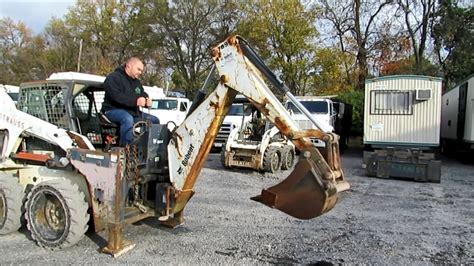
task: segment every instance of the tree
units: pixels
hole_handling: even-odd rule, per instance
[[[387,0],[377,5],[374,3],[368,3],[367,5],[363,6],[360,0],[355,0],[353,8],[354,16],[354,24],[352,28],[351,27],[351,32],[356,41],[357,45],[357,54],[356,54],[358,69],[358,89],[364,89],[365,80],[368,74],[368,64],[367,62],[369,50],[368,46],[369,38],[372,34],[374,29],[372,27],[376,26],[376,17],[387,5],[391,3],[391,0]],[[373,11],[374,12],[370,12],[373,7],[375,7]]]
[[[46,42],[46,48],[44,58],[42,63],[47,73],[71,71],[76,70],[79,49],[76,37],[72,35],[70,29],[62,19],[51,19],[45,29],[43,34]]]
[[[105,0],[97,1],[93,1],[79,0],[73,8],[67,14],[65,20],[66,27],[70,30],[77,43],[81,40],[83,41],[83,47],[81,71],[86,72],[105,75],[115,68],[118,65],[123,63],[129,56],[136,56],[140,57],[146,61],[147,57],[147,50],[142,48],[142,43],[148,38],[149,30],[148,25],[141,24],[141,12],[145,12],[140,7],[144,3],[130,0],[120,1],[109,1]]]
[[[356,57],[357,87],[363,90],[365,81],[369,73],[369,59],[374,56],[376,50],[377,36],[377,32],[387,20],[387,14],[385,14],[385,20],[377,18],[383,13],[392,2],[392,0],[376,1],[364,1],[357,0],[353,1],[332,2],[322,1],[321,7],[324,11],[325,17],[330,22],[339,41],[342,51],[353,54]]]
[[[415,74],[425,74],[423,71],[424,53],[426,49],[426,45],[429,35],[429,25],[434,13],[435,5],[435,0],[423,0],[419,1],[407,0],[398,0],[398,4],[403,12],[405,23],[410,40],[415,60]]]
[[[261,0],[249,5],[243,2],[243,8],[245,8],[246,16],[239,29],[242,34],[248,38],[251,43],[255,45],[260,54],[264,58],[272,57],[268,60],[268,66],[281,75],[281,78],[294,95],[303,95],[312,90],[307,85],[310,78],[310,73],[313,72],[312,65],[315,54],[315,43],[318,33],[314,25],[317,14],[316,10],[311,6],[303,3],[297,0],[279,1]]]
[[[44,40],[39,36],[35,36],[29,28],[23,22],[16,22],[9,18],[0,19],[0,61],[2,65],[0,69],[0,83],[6,84],[17,85],[25,81],[29,81],[35,79],[45,78],[44,72],[39,61],[42,56],[42,52],[44,49]]]
[[[213,63],[210,54],[210,49],[217,40],[221,39],[229,33],[234,31],[239,16],[236,1],[227,0],[223,1],[212,0],[208,1],[191,0],[191,1],[180,0],[167,2],[169,1],[160,0],[146,3],[147,19],[152,31],[151,36],[152,41],[159,45],[167,67],[172,69],[172,77],[175,87],[181,87],[185,92],[188,97],[192,97],[195,92],[201,87],[209,69]]]
[[[322,15],[323,13],[322,19],[329,21],[332,26],[333,32],[329,35],[336,38],[339,47],[341,52],[348,55],[351,55],[350,51],[347,50],[347,43],[346,34],[350,31],[351,19],[351,15],[348,11],[352,5],[350,1],[341,2],[337,5],[332,6],[327,0],[322,0],[321,5]],[[345,78],[345,83],[350,85],[353,81],[351,74],[354,69],[344,60]]]
[[[350,82],[347,82],[347,75],[352,75],[346,71],[345,66],[353,64],[353,58],[336,47],[322,48],[316,50],[315,55],[314,66],[315,72],[312,76],[312,87],[315,95],[327,95],[338,94],[353,87]],[[349,76],[352,81],[354,77]]]
[[[474,26],[474,7],[468,7],[464,8],[458,6],[456,1],[446,0],[440,2],[440,6],[436,14],[436,20],[434,24],[432,36],[434,40],[436,50],[438,59],[444,73],[446,85],[449,87],[454,85],[454,83],[466,77],[474,72],[474,55],[472,51],[472,45],[474,42],[474,36],[473,32]]]

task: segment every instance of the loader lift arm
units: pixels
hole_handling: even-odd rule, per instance
[[[205,99],[199,105],[173,133],[168,149],[169,169],[170,181],[176,192],[175,203],[166,214],[175,214],[175,218],[170,218],[170,224],[179,224],[182,220],[182,212],[186,204],[193,195],[193,188],[209,153],[220,126],[232,103],[237,93],[241,93],[248,98],[250,102],[278,127],[282,134],[288,137],[302,153],[302,157],[289,177],[278,185],[262,190],[262,194],[252,198],[270,207],[278,209],[292,216],[302,219],[310,219],[320,215],[332,209],[338,200],[338,192],[349,189],[349,184],[345,181],[340,162],[338,142],[338,135],[320,130],[313,130],[301,131],[280,102],[265,83],[264,76],[278,88],[288,95],[292,96],[287,89],[263,63],[244,40],[237,36],[231,36],[214,48],[212,54],[220,79],[216,89]],[[313,145],[308,137],[316,137],[326,141],[326,149],[323,156]]]

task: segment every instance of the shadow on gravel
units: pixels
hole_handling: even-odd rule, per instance
[[[452,160],[457,161],[463,164],[468,165],[473,165],[474,167],[474,152],[459,152],[455,153],[449,152],[451,153],[445,153],[441,154],[441,161],[448,161]]]
[[[157,229],[161,231],[167,232],[175,235],[190,232],[192,231],[188,228],[184,226],[185,224],[180,225],[174,228],[170,228],[161,224],[157,217],[150,217],[143,220],[133,224],[134,226],[145,225],[151,227],[156,230]]]
[[[30,233],[26,226],[25,222],[22,221],[22,225],[20,229],[17,231],[19,232],[25,236],[28,240],[33,241],[34,241],[33,238],[32,238]]]
[[[127,226],[140,226],[144,225],[153,228],[153,230],[158,230],[166,232],[174,235],[186,233],[192,231],[185,227],[186,226],[181,225],[173,229],[162,225],[160,223],[156,217],[150,217],[132,224]],[[99,252],[105,247],[107,246],[107,240],[108,234],[105,230],[98,233],[94,232],[94,230],[89,230],[85,235],[96,244]],[[27,230],[22,230],[25,235],[31,240],[31,238]]]
[[[91,240],[97,245],[99,253],[102,249],[103,248],[107,246],[107,240],[97,233],[92,231],[90,231],[86,233],[86,237],[87,237]]]

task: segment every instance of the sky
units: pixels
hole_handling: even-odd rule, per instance
[[[70,7],[74,6],[76,0],[0,0],[0,18],[10,17],[15,21],[23,21],[36,35],[42,32],[44,28],[52,17],[61,18],[65,15]]]

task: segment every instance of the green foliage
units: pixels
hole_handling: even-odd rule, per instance
[[[425,58],[422,58],[421,69],[417,70],[416,60],[414,56],[409,57],[400,59],[396,61],[388,62],[383,65],[381,69],[381,75],[400,75],[409,74],[418,75],[437,76],[441,76],[439,67],[433,64],[432,62]]]
[[[246,16],[239,28],[239,33],[247,38],[257,49],[262,57],[267,60],[270,68],[281,75],[281,78],[294,94],[300,95],[304,95],[308,87],[309,74],[314,56],[314,42],[318,34],[315,25],[316,13],[310,6],[306,6],[299,0],[276,1],[266,0],[262,0],[250,3],[244,1],[241,7],[245,9]]]
[[[42,38],[33,35],[32,31],[22,22],[16,22],[9,18],[0,19],[0,61],[2,66],[0,69],[0,84],[18,85],[22,82],[45,77],[44,76],[44,69],[40,61],[44,47],[44,42]]]
[[[149,35],[151,40],[154,44],[155,50],[161,50],[163,66],[172,68],[175,73],[171,76],[174,82],[174,88],[184,89],[187,96],[192,98],[195,92],[201,87],[210,67],[213,63],[210,54],[210,49],[216,41],[221,39],[234,29],[239,16],[236,1],[226,0],[222,1],[212,0],[208,1],[188,0],[166,1],[161,0],[159,1],[144,3],[144,17],[152,30]]]
[[[342,92],[338,95],[338,99],[353,106],[351,134],[359,136],[363,134],[363,129],[364,107],[364,91],[355,88],[355,87]]]
[[[435,45],[438,51],[438,57],[444,72],[446,84],[451,87],[456,82],[466,77],[474,72],[474,54],[472,51],[472,45],[474,42],[474,7],[468,7],[466,8],[458,7],[455,1],[446,0],[448,1],[441,1],[439,10],[436,12],[437,20],[433,28],[433,36],[435,41]]]
[[[307,91],[313,95],[331,95],[338,94],[346,90],[351,88],[350,77],[346,76],[347,71],[344,66],[353,64],[353,59],[345,53],[341,52],[338,48],[327,48],[316,49],[315,58],[313,64],[313,69],[317,69],[314,73],[310,73],[312,78],[310,82],[311,88]],[[355,79],[355,77],[351,78]]]
[[[78,56],[79,46],[75,38],[63,20],[57,19],[51,19],[45,29],[43,36],[47,44],[43,57],[43,63],[47,72],[63,72],[76,70]]]

